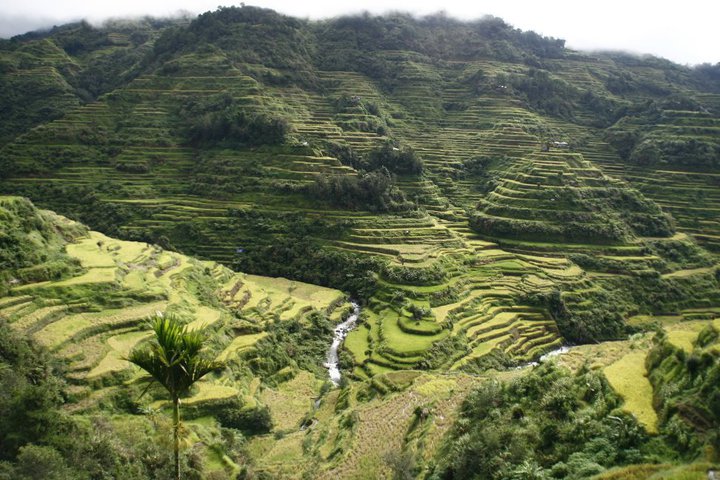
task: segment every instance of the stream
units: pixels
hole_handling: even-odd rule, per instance
[[[563,354],[569,352],[571,347],[567,346],[562,346],[545,354],[539,357],[538,361],[529,362],[516,367],[514,368],[519,369],[523,369],[532,366],[537,366],[542,363],[552,358]]]
[[[335,386],[339,385],[341,378],[341,374],[338,364],[339,360],[338,351],[348,333],[354,329],[360,314],[361,309],[358,303],[351,301],[353,311],[349,317],[343,322],[337,325],[334,330],[333,342],[329,348],[324,366],[328,369],[330,379]],[[568,346],[562,346],[543,355],[539,358],[537,362],[530,362],[515,368],[519,369],[535,366],[551,358],[565,353],[570,350]]]
[[[330,379],[336,387],[340,383],[341,375],[338,364],[338,351],[340,346],[349,332],[355,328],[360,312],[360,306],[355,301],[351,302],[353,309],[352,314],[343,322],[337,325],[334,330],[334,334],[332,343],[328,351],[325,366],[328,370]]]

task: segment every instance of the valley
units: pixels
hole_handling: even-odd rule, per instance
[[[11,330],[43,348],[63,365],[64,411],[81,419],[107,414],[149,427],[168,404],[158,389],[137,400],[139,372],[123,359],[152,335],[145,320],[160,311],[177,317],[188,329],[208,332],[208,349],[228,366],[200,382],[183,402],[198,478],[468,478],[469,472],[495,472],[505,478],[696,478],[717,463],[717,337],[720,315],[720,85],[714,76],[657,58],[571,51],[559,40],[516,30],[495,17],[467,24],[442,17],[358,16],[311,23],[254,7],[230,7],[189,20],[96,28],[83,23],[1,43],[2,81],[46,98],[53,114],[17,99],[0,136],[0,186],[3,229],[0,317]],[[336,327],[354,313],[351,298],[360,305],[359,317],[332,360],[327,357]],[[491,443],[503,465],[475,458],[462,434]],[[611,438],[619,420],[626,434],[603,458],[592,453],[591,437]],[[564,346],[571,347],[536,367],[518,368]],[[573,428],[582,430],[588,442],[570,447]],[[496,397],[495,414],[471,406]],[[323,364],[336,361],[341,375],[330,378]],[[513,437],[526,448],[522,454],[500,440]],[[501,432],[485,419],[494,415],[509,427]],[[568,398],[543,397],[539,384]],[[516,477],[531,466],[545,475]],[[120,58],[122,73],[105,65]],[[562,425],[550,433],[547,417]]]

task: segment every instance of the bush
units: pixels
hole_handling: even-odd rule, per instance
[[[258,406],[250,408],[243,406],[239,399],[235,398],[220,405],[217,414],[217,419],[223,427],[237,429],[249,435],[265,434],[272,430],[273,425],[270,412],[267,406]]]
[[[394,178],[386,168],[382,167],[369,172],[360,172],[357,176],[353,175],[318,176],[315,181],[308,189],[308,193],[314,197],[320,198],[337,206],[356,210],[365,209],[372,211],[401,211],[411,209],[414,205],[407,201],[403,193],[395,186]]]
[[[146,163],[126,163],[120,162],[115,165],[115,169],[119,171],[129,173],[144,174],[150,172],[150,166]]]
[[[248,145],[277,145],[285,142],[290,131],[290,125],[287,120],[264,111],[252,111],[241,105],[228,93],[223,93],[204,98],[194,98],[186,102],[179,111],[179,115],[184,123],[185,135],[189,143],[195,146],[210,146],[221,143],[230,146],[239,144]]]
[[[48,480],[69,480],[77,478],[74,470],[70,469],[59,452],[55,448],[43,446],[28,445],[21,448],[18,454],[13,478],[19,480],[35,480],[39,479]]]
[[[561,474],[561,478],[581,478],[598,473],[609,467],[639,461],[637,451],[649,441],[632,416],[611,409],[619,401],[603,377],[594,372],[583,370],[574,375],[551,364],[545,364],[508,383],[486,382],[471,392],[462,404],[459,416],[449,434],[448,441],[439,449],[436,469],[428,477],[432,479],[481,479],[547,478],[550,472]],[[628,433],[618,434],[619,429]]]
[[[374,170],[384,168],[393,173],[407,175],[420,175],[423,171],[423,162],[412,148],[408,147],[404,147],[400,148],[389,143],[387,143],[381,147],[370,151],[367,157],[365,170]]]

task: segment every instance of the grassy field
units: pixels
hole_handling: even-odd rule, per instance
[[[604,369],[604,373],[612,386],[624,400],[624,409],[633,414],[649,433],[653,434],[658,432],[657,428],[658,418],[652,404],[652,387],[647,378],[644,363],[646,352],[639,351],[627,354],[619,360]]]

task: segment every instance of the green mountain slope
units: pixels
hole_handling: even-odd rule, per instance
[[[224,371],[199,383],[183,404],[190,434],[205,441],[220,435],[221,426],[231,426],[255,433],[266,433],[274,421],[277,430],[298,428],[314,397],[318,397],[327,372],[321,365],[332,338],[332,324],[339,321],[347,306],[342,292],[283,279],[240,274],[212,262],[203,262],[147,244],[113,239],[49,212],[35,209],[29,201],[14,196],[1,199],[3,247],[3,296],[0,300],[0,321],[10,336],[29,340],[62,364],[64,412],[80,420],[103,412],[137,423],[132,414],[142,408],[157,409],[168,407],[160,389],[153,389],[141,399],[142,385],[136,384],[142,373],[125,360],[131,349],[151,336],[148,317],[159,311],[174,315],[191,329],[205,329],[210,338],[208,349],[228,364]],[[241,469],[227,455],[244,455],[221,441],[217,446],[202,449],[201,455],[211,458],[204,471]],[[2,432],[13,446],[21,429],[33,430],[34,419],[24,426]],[[41,435],[34,440],[41,444],[56,444]],[[3,350],[2,361],[15,358],[10,354]],[[297,345],[291,356],[286,349],[291,343]],[[207,415],[220,415],[222,425]],[[10,249],[11,241],[24,248]],[[9,449],[3,456],[12,455],[18,451]],[[265,423],[261,421],[263,411],[268,411]]]
[[[46,32],[33,32],[0,41],[0,84],[5,94],[0,102],[0,108],[3,113],[3,122],[0,128],[0,144],[4,144],[35,126],[60,117],[69,111],[125,83],[139,74],[146,66],[144,62],[153,40],[169,25],[182,24],[181,20],[158,20],[147,18],[137,21],[109,21],[101,28],[95,28],[84,22],[56,27]]]
[[[524,364],[562,345],[624,339],[630,334],[652,330],[658,317],[691,320],[713,317],[720,303],[718,194],[720,97],[717,66],[683,67],[661,59],[620,54],[586,54],[565,49],[563,41],[516,30],[495,17],[464,23],[440,15],[419,19],[404,15],[346,17],[319,22],[293,19],[262,8],[221,8],[190,21],[111,25],[98,29],[82,24],[3,42],[1,81],[18,94],[7,100],[12,119],[0,145],[0,193],[23,196],[122,241],[91,234],[79,257],[60,252],[55,267],[24,265],[13,278],[22,282],[45,280],[48,286],[14,286],[45,293],[33,311],[98,297],[86,284],[105,290],[120,282],[120,291],[103,310],[140,300],[167,302],[173,294],[188,320],[208,316],[229,320],[226,313],[244,302],[247,281],[206,259],[245,272],[322,285],[349,293],[363,302],[363,321],[347,338],[340,363],[356,386],[332,400],[357,406],[361,418],[394,412],[426,383],[449,382],[465,392],[473,385],[467,375]],[[374,446],[363,454],[349,452],[343,420],[329,411],[312,451],[343,474],[360,469],[362,455],[383,472],[386,467]],[[268,294],[270,313],[238,308],[236,332],[261,335],[266,321],[298,302],[289,286]],[[203,301],[204,291],[182,290],[174,295],[162,279],[179,266],[197,282],[207,282],[222,300]],[[83,378],[103,364],[115,373],[105,345],[93,359],[70,365],[86,395],[98,385]],[[93,315],[80,314],[85,327],[67,332],[48,348],[62,349],[95,336]],[[100,241],[119,246],[117,259],[97,268],[82,263]],[[268,469],[283,471],[282,447],[267,444],[254,451]],[[273,331],[266,344],[293,342],[292,332]],[[287,364],[287,359],[272,357],[269,364],[257,360],[256,373]],[[86,278],[66,293],[67,275],[83,271]],[[126,245],[146,245],[136,258],[122,258]],[[33,254],[13,246],[18,266]],[[369,444],[376,432],[359,427],[355,432]],[[427,387],[433,401],[458,403]],[[366,404],[364,396],[378,395],[377,412]],[[300,436],[291,436],[287,444],[297,451]],[[139,258],[140,273],[124,268]],[[19,78],[25,74],[39,77],[37,85]],[[128,320],[116,311],[121,331]],[[391,425],[400,437],[404,422]]]
[[[184,437],[184,472],[227,479],[237,475],[265,475],[274,478],[370,478],[393,474],[463,478],[468,470],[481,477],[492,470],[505,479],[529,471],[551,473],[557,478],[583,478],[618,465],[599,478],[622,478],[671,471],[689,476],[712,467],[712,463],[681,464],[695,459],[712,461],[717,453],[717,372],[719,309],[687,310],[683,317],[633,318],[634,325],[657,321],[660,335],[636,335],[630,340],[575,347],[557,356],[559,364],[472,376],[458,371],[384,371],[365,382],[346,382],[339,388],[331,388],[321,364],[332,336],[332,325],[344,315],[344,297],[340,291],[287,280],[235,273],[215,263],[201,261],[140,242],[122,241],[94,232],[18,197],[0,198],[5,257],[0,302],[0,409],[7,418],[0,429],[4,475],[14,479],[40,471],[62,474],[72,465],[77,479],[104,474],[136,478],[160,478],[171,469],[168,426],[158,414],[170,407],[159,387],[141,397],[140,372],[123,358],[151,334],[146,318],[159,310],[172,313],[191,328],[204,328],[209,350],[227,362],[227,368],[201,381],[183,401]],[[532,313],[512,306],[496,313],[497,318],[519,316],[518,322],[533,322]],[[346,344],[352,350],[358,346],[352,332]],[[541,445],[552,440],[551,452]],[[469,427],[473,436],[462,439]]]
[[[310,23],[249,7],[221,9],[162,32],[143,61],[145,72],[104,96],[26,134],[2,148],[5,192],[21,193],[108,232],[132,239],[149,240],[250,271],[281,275],[349,290],[371,302],[369,327],[354,334],[352,355],[360,378],[391,368],[461,366],[492,351],[504,358],[529,358],[562,342],[621,337],[626,316],[718,304],[713,256],[694,245],[693,236],[712,247],[714,221],[680,216],[679,233],[666,212],[680,212],[683,199],[664,211],[635,187],[632,174],[612,169],[623,161],[611,145],[624,135],[637,139],[629,158],[651,140],[650,112],[671,107],[668,95],[696,111],[677,120],[714,119],[713,82],[698,72],[655,59],[637,60],[620,56],[589,57],[561,48],[563,42],[517,31],[495,18],[467,24],[440,17],[417,20],[401,15],[387,18],[357,17]],[[711,178],[681,170],[715,168],[697,155],[686,156],[671,178]],[[717,139],[706,131],[688,126],[686,134],[704,153]],[[702,216],[713,216],[712,193],[707,193]],[[567,141],[570,149],[544,149],[552,141]],[[652,196],[662,187],[637,184]]]

